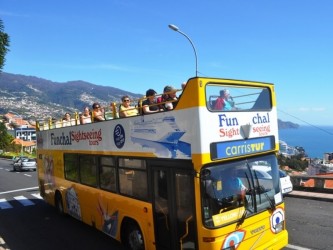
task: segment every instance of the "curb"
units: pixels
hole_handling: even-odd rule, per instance
[[[292,197],[305,199],[318,200],[322,201],[333,202],[333,194],[319,193],[312,192],[296,191],[292,191],[291,193],[284,195],[287,197]]]

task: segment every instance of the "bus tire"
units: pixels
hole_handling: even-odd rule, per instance
[[[64,215],[64,208],[63,204],[62,197],[59,191],[56,191],[55,198],[55,206],[57,211],[60,215]]]
[[[144,244],[144,240],[142,232],[140,228],[137,223],[133,221],[128,221],[130,222],[126,223],[123,233],[125,234],[122,237],[123,240],[122,241],[126,248],[126,249],[131,250],[144,250],[145,248]]]

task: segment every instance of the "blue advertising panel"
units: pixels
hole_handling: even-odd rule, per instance
[[[214,160],[228,158],[245,155],[251,155],[256,153],[274,150],[275,146],[275,140],[274,136],[269,136],[267,137],[255,138],[244,140],[232,141],[212,143],[210,147],[211,149],[211,159]]]

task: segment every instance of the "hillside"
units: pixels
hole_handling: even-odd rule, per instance
[[[281,129],[295,129],[299,128],[299,124],[294,123],[287,121],[283,121],[279,119],[278,120],[278,128]]]
[[[142,95],[129,92],[118,88],[96,85],[88,82],[80,81],[73,81],[62,83],[54,82],[44,79],[32,76],[28,76],[6,73],[0,73],[0,114],[12,111],[17,112],[24,115],[25,118],[42,118],[52,116],[56,117],[67,112],[81,111],[84,106],[91,106],[93,102],[99,102],[103,105],[107,105],[112,101],[119,101],[123,95],[128,95],[133,98],[141,97]]]
[[[108,105],[112,101],[118,102],[124,94],[134,98],[142,97],[142,95],[133,93],[117,88],[97,85],[83,81],[73,81],[62,83],[54,82],[37,77],[6,73],[0,73],[0,115],[12,111],[23,114],[24,118],[29,119],[51,117],[58,117],[67,112],[82,111],[84,106],[91,106],[93,102],[99,102],[103,106]],[[279,129],[298,128],[299,124],[278,120],[278,125]]]

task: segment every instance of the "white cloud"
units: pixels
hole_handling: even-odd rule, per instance
[[[300,107],[298,110],[298,111],[303,112],[325,112],[326,110],[326,108],[324,107],[309,107],[311,108],[307,107]]]

